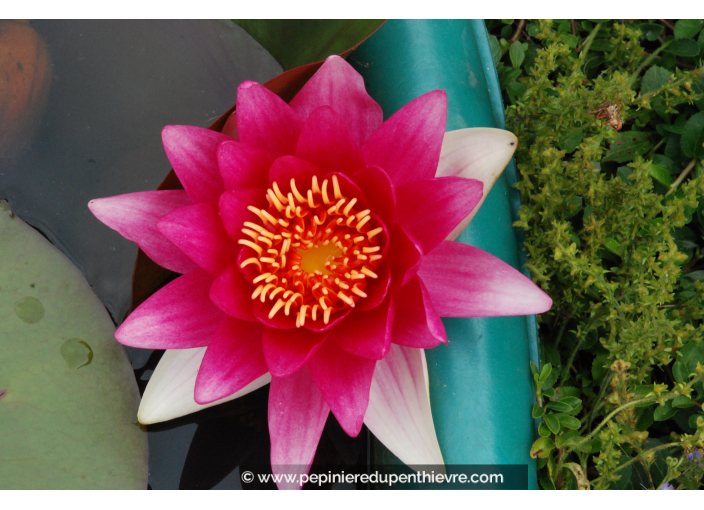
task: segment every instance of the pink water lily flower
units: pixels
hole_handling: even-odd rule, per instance
[[[340,57],[330,57],[289,104],[256,82],[243,82],[237,92],[236,120],[231,119],[225,134],[191,126],[168,126],[162,131],[165,151],[186,191],[148,191],[90,201],[89,207],[98,219],[139,245],[157,264],[183,275],[154,294],[127,318],[115,334],[118,342],[135,347],[167,350],[148,384],[139,412],[140,423],[156,423],[239,397],[270,382],[268,414],[272,470],[279,473],[297,465],[301,473],[309,470],[325,423],[330,411],[349,435],[355,437],[364,425],[400,459],[409,464],[439,464],[443,463],[431,415],[424,350],[448,341],[440,317],[482,317],[541,313],[551,308],[552,300],[520,272],[482,250],[446,239],[462,231],[511,157],[517,141],[511,133],[493,129],[466,129],[445,134],[447,104],[445,92],[437,90],[416,98],[383,123],[382,109],[366,92],[362,77]]]

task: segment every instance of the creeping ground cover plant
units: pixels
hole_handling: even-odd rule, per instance
[[[444,91],[434,90],[414,100],[384,122],[381,108],[366,92],[362,77],[341,58],[332,56],[288,104],[258,83],[243,82],[237,92],[236,128],[225,134],[192,126],[167,126],[163,131],[164,148],[185,190],[141,192],[90,201],[89,207],[99,220],[138,244],[159,265],[183,275],[154,294],[127,318],[114,335],[120,343],[135,347],[167,350],[150,380],[139,409],[139,421],[148,424],[170,419],[241,396],[270,382],[268,419],[273,473],[308,472],[330,411],[349,435],[355,437],[364,425],[406,464],[442,464],[430,409],[424,350],[448,342],[440,317],[483,317],[540,313],[549,309],[553,301],[520,272],[482,250],[450,240],[465,227],[513,153],[517,141],[511,133],[493,129],[468,129],[445,133],[447,101]]]

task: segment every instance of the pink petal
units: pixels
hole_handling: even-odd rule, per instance
[[[199,411],[218,404],[233,400],[256,390],[270,382],[271,377],[268,373],[260,377],[236,393],[217,401],[204,405],[196,404],[194,397],[195,385],[198,372],[206,351],[205,347],[189,349],[166,350],[163,355],[149,381],[141,401],[138,413],[138,421],[143,424],[150,424],[162,422]]]
[[[303,122],[296,112],[278,96],[261,85],[251,81],[244,81],[238,88],[236,105],[237,117],[237,129],[240,141],[245,144],[271,153],[276,156],[291,155],[295,153],[296,146]]]
[[[217,148],[221,142],[233,140],[229,136],[207,129],[191,126],[166,126],[162,132],[162,139],[167,156],[174,170],[188,195],[194,203],[212,202],[216,201],[225,189],[217,163]]]
[[[453,176],[481,180],[484,184],[483,198],[472,212],[448,235],[448,240],[454,240],[466,227],[479,209],[494,184],[509,162],[518,144],[516,137],[510,132],[498,129],[488,128],[468,128],[445,133],[436,177]]]
[[[330,410],[306,367],[291,375],[283,378],[273,377],[269,393],[268,419],[271,442],[271,465],[274,474],[307,474],[313,461],[322,432]],[[300,484],[292,482],[280,482],[277,486],[281,489],[299,489]]]
[[[382,360],[377,363],[371,388],[369,408],[365,417],[365,423],[371,432],[395,455],[403,462],[409,465],[443,465],[443,460],[433,422],[425,373],[425,358],[423,350],[392,345],[389,354]]]
[[[266,189],[268,182],[268,172],[275,158],[271,153],[234,141],[222,143],[217,150],[217,156],[218,166],[226,189],[255,188]]]
[[[393,219],[396,203],[396,196],[394,187],[388,175],[382,170],[376,167],[370,167],[361,170],[352,176],[352,180],[356,183],[364,194],[371,210],[375,212],[386,223],[391,223]]]
[[[437,313],[443,317],[486,317],[537,314],[549,310],[552,305],[551,298],[517,270],[489,253],[471,246],[451,241],[444,241],[434,250],[425,256],[418,274],[427,288]]]
[[[341,194],[349,201],[347,203],[353,199],[358,199],[354,206],[354,210],[359,211],[369,209],[369,204],[364,194],[357,184],[349,176],[339,172],[330,172],[323,177],[329,181],[328,187],[330,200],[334,200],[332,179],[334,175],[337,179]],[[374,215],[377,223],[379,219],[377,215]]]
[[[417,98],[403,107],[379,127],[363,145],[362,150],[367,165],[380,167],[387,173],[396,186],[421,179],[428,179],[434,176],[437,168],[447,116],[447,105],[446,92],[439,90],[435,90]]]
[[[379,278],[373,279],[368,279],[368,284],[364,291],[367,295],[367,297],[358,301],[356,307],[359,310],[368,310],[378,307],[387,296],[392,280],[388,262],[384,261],[375,272]]]
[[[295,372],[303,366],[327,337],[329,332],[316,333],[303,328],[299,328],[292,330],[284,330],[269,328],[265,328],[263,339],[263,351],[269,371],[276,377],[285,377]]]
[[[401,286],[406,284],[409,280],[415,276],[420,267],[423,255],[423,251],[419,243],[402,227],[396,224],[392,224],[390,228],[390,234],[391,240],[388,258],[392,280],[394,286]]]
[[[356,310],[350,314],[350,318],[343,327],[335,328],[331,334],[337,344],[348,352],[361,357],[377,360],[382,359],[388,352],[390,347],[392,326],[394,322],[395,309],[393,297],[389,294],[382,304],[368,311]]]
[[[331,316],[327,324],[320,320],[315,321],[307,320],[304,325],[305,329],[317,333],[321,333],[326,332],[332,329],[345,319],[353,310],[349,308],[333,313]]]
[[[272,186],[274,182],[276,183],[282,193],[287,196],[291,190],[290,181],[295,178],[296,189],[301,193],[306,194],[307,190],[311,188],[313,175],[317,177],[319,184],[322,184],[322,179],[323,173],[318,167],[303,159],[292,156],[285,156],[276,160],[272,166],[269,175],[269,185]]]
[[[396,312],[391,337],[393,343],[409,347],[422,348],[432,348],[442,343],[447,344],[447,338],[443,323],[434,308],[427,290],[421,280],[416,275],[405,285],[393,291]]]
[[[236,318],[247,321],[255,321],[256,319],[253,313],[253,301],[251,296],[255,287],[246,280],[236,264],[233,264],[219,276],[215,280],[210,289],[210,299],[223,311],[229,315]]]
[[[346,433],[352,437],[356,437],[360,433],[369,399],[369,391],[376,361],[351,354],[340,348],[337,343],[328,339],[308,362],[308,366],[317,386],[331,410]]]
[[[425,180],[419,180],[396,187],[397,203],[395,215],[395,221],[404,227],[421,245],[424,253],[428,253],[440,243],[477,205],[482,198],[483,183],[477,180],[454,177],[445,177]]]
[[[304,119],[309,117],[316,108],[325,105],[329,105],[344,119],[356,144],[360,147],[371,133],[383,123],[383,113],[381,107],[367,94],[363,79],[343,58],[336,56],[330,56],[316,73],[306,84],[290,103],[292,108]]]
[[[287,330],[296,329],[296,316],[292,313],[287,316],[282,308],[274,316],[270,318],[269,315],[274,304],[268,300],[263,304],[259,298],[252,300],[253,311],[255,318],[262,324],[271,328]]]
[[[221,131],[224,134],[231,137],[236,140],[239,139],[237,129],[237,125],[236,112],[234,112],[227,118],[226,122]]]
[[[219,210],[222,223],[228,235],[234,240],[246,239],[252,241],[251,237],[246,235],[242,231],[245,221],[254,223],[258,225],[262,223],[257,215],[248,209],[249,206],[268,209],[268,203],[266,199],[266,192],[262,189],[249,188],[230,190],[222,194],[219,200]],[[247,252],[254,256],[258,254],[252,249],[247,247]]]
[[[91,200],[88,205],[92,213],[103,223],[120,233],[124,237],[138,244],[141,249],[155,262],[161,266],[176,272],[185,273],[198,266],[176,246],[159,232],[156,226],[159,219],[171,211],[192,204],[185,191],[178,190],[170,191],[152,191],[133,193],[100,199]]]
[[[262,342],[263,326],[256,322],[248,322],[228,317],[214,335],[208,346],[197,376],[195,387],[195,401],[201,406],[226,397],[238,391],[268,372],[262,349]]]
[[[339,172],[350,175],[366,167],[365,163],[358,145],[352,138],[348,128],[342,118],[330,106],[322,106],[313,111],[304,126],[299,139],[296,151],[296,156],[311,162],[326,173],[333,172]]]
[[[220,273],[236,261],[240,246],[233,239],[229,237],[223,226],[217,204],[203,203],[184,207],[174,210],[165,216],[157,223],[157,227],[162,234],[175,244],[195,262],[201,267],[214,274]]]
[[[215,332],[226,317],[209,299],[209,289],[215,278],[202,269],[195,269],[163,287],[132,312],[115,333],[115,338],[122,344],[134,347],[154,349],[180,349],[207,346]]]

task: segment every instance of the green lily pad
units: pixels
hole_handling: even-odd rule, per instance
[[[114,326],[105,308],[95,295],[79,270],[40,234],[11,213],[6,202],[0,202],[0,489],[143,489],[147,488],[148,460],[147,438],[136,422],[139,394],[134,376],[123,348],[114,339]]]

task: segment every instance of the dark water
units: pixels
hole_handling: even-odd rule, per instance
[[[97,221],[86,207],[91,198],[155,189],[171,168],[161,146],[161,129],[168,124],[186,124],[207,127],[235,103],[237,85],[244,80],[264,82],[282,72],[280,66],[249,35],[229,21],[35,21],[31,25],[49,46],[52,80],[47,107],[30,148],[13,161],[0,159],[0,199],[8,200],[14,212],[45,235],[79,267],[118,324],[129,309],[132,272],[137,251],[136,246]],[[233,402],[149,428],[150,456],[150,486],[154,489],[240,489],[239,469],[268,464],[269,446],[266,422],[267,388],[261,390]],[[316,456],[315,465],[344,465],[367,461],[366,433],[352,441],[332,418],[328,423]],[[142,391],[161,353],[130,349],[130,357]]]

